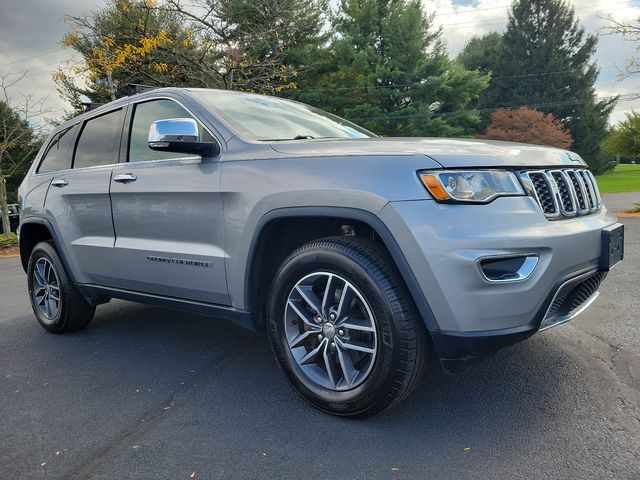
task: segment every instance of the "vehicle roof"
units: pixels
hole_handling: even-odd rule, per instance
[[[136,94],[120,98],[83,113],[72,118],[56,127],[51,133],[55,133],[78,123],[89,117],[98,116],[103,112],[107,112],[115,107],[124,106],[134,101],[147,98],[153,98],[159,95],[174,94],[182,94],[194,92],[203,92],[208,91],[222,93],[230,95],[249,96],[263,96],[259,94],[243,92],[231,90],[203,88],[179,87],[161,87],[152,89]]]
[[[189,90],[185,88],[169,87],[164,87],[160,88],[156,88],[132,95],[120,98],[105,104],[76,116],[61,124],[53,130],[56,132],[62,130],[82,121],[86,118],[96,116],[103,112],[107,112],[115,107],[124,106],[135,100],[143,98],[156,96],[159,92],[166,94],[183,92]]]

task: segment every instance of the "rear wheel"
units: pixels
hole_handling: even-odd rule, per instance
[[[373,242],[360,238],[334,237],[308,243],[294,252],[284,262],[273,283],[269,306],[269,334],[272,347],[278,361],[294,389],[317,408],[336,415],[359,417],[372,415],[396,403],[408,395],[420,381],[426,363],[428,344],[425,329],[416,319],[415,310],[385,251]]]
[[[29,295],[34,313],[39,323],[48,331],[54,333],[62,333],[86,327],[92,320],[95,312],[95,307],[90,305],[76,289],[63,264],[55,248],[49,242],[41,242],[36,245],[31,254],[27,270]]]

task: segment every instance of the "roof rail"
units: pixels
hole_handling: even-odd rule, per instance
[[[139,84],[128,84],[128,96],[130,96],[145,92],[151,90],[156,89],[161,87]]]
[[[86,101],[81,101],[81,105],[84,107],[84,111],[87,112],[94,110],[99,107],[105,104],[99,103],[91,101],[92,100],[88,100]]]

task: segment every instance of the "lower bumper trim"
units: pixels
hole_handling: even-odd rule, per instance
[[[462,373],[476,360],[493,354],[500,349],[524,340],[536,333],[538,327],[527,326],[508,329],[472,332],[430,332],[433,343],[444,369],[451,373]]]
[[[606,272],[592,270],[569,279],[557,287],[550,295],[544,306],[532,322],[526,325],[504,329],[484,331],[459,332],[443,331],[430,331],[432,340],[444,369],[452,373],[464,372],[476,360],[493,354],[504,347],[517,343],[531,336],[537,332],[568,322],[583,312],[595,301],[599,294],[598,289],[602,280],[606,277]]]
[[[571,320],[576,317],[589,307],[597,298],[599,296],[599,292],[597,291],[588,299],[577,309],[573,311],[566,315],[555,317],[544,321],[539,330],[539,331],[543,331],[556,326],[567,322]]]

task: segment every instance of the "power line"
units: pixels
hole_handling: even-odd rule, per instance
[[[449,77],[442,79],[430,79],[419,82],[408,83],[404,84],[376,85],[366,86],[368,85],[348,86],[324,87],[305,88],[296,90],[298,92],[346,91],[353,91],[362,90],[369,91],[405,88],[426,86],[429,85],[436,85],[450,81]],[[530,78],[570,74],[582,71],[578,69],[569,69],[563,70],[547,72],[536,72],[520,74],[496,76],[492,76],[490,80],[505,79],[509,79]],[[620,68],[616,65],[609,65],[602,67],[597,67],[601,70],[615,68]]]
[[[42,70],[52,66],[58,66],[67,61],[71,58],[59,61],[35,67],[29,68],[14,72],[9,72],[13,75],[17,75],[25,73],[25,78],[28,78],[42,74],[50,73],[55,70],[43,71]]]
[[[471,113],[490,113],[499,110],[505,109],[528,108],[548,108],[560,106],[565,106],[578,105],[586,102],[579,100],[568,100],[566,101],[507,106],[481,109],[468,109],[445,112],[435,112],[419,114],[411,114],[405,115],[391,114],[374,116],[362,117],[357,116],[353,117],[344,117],[350,120],[355,121],[386,120],[395,120],[418,119],[423,118],[427,119],[435,117],[446,117]],[[603,101],[609,101],[617,98],[618,102],[622,102],[635,100],[640,97],[640,92],[635,92],[614,96],[596,97],[596,100]]]
[[[3,64],[0,65],[0,68],[17,63],[47,55],[55,53],[63,50],[63,48],[59,48],[57,49],[37,54],[31,56],[25,57]]]

